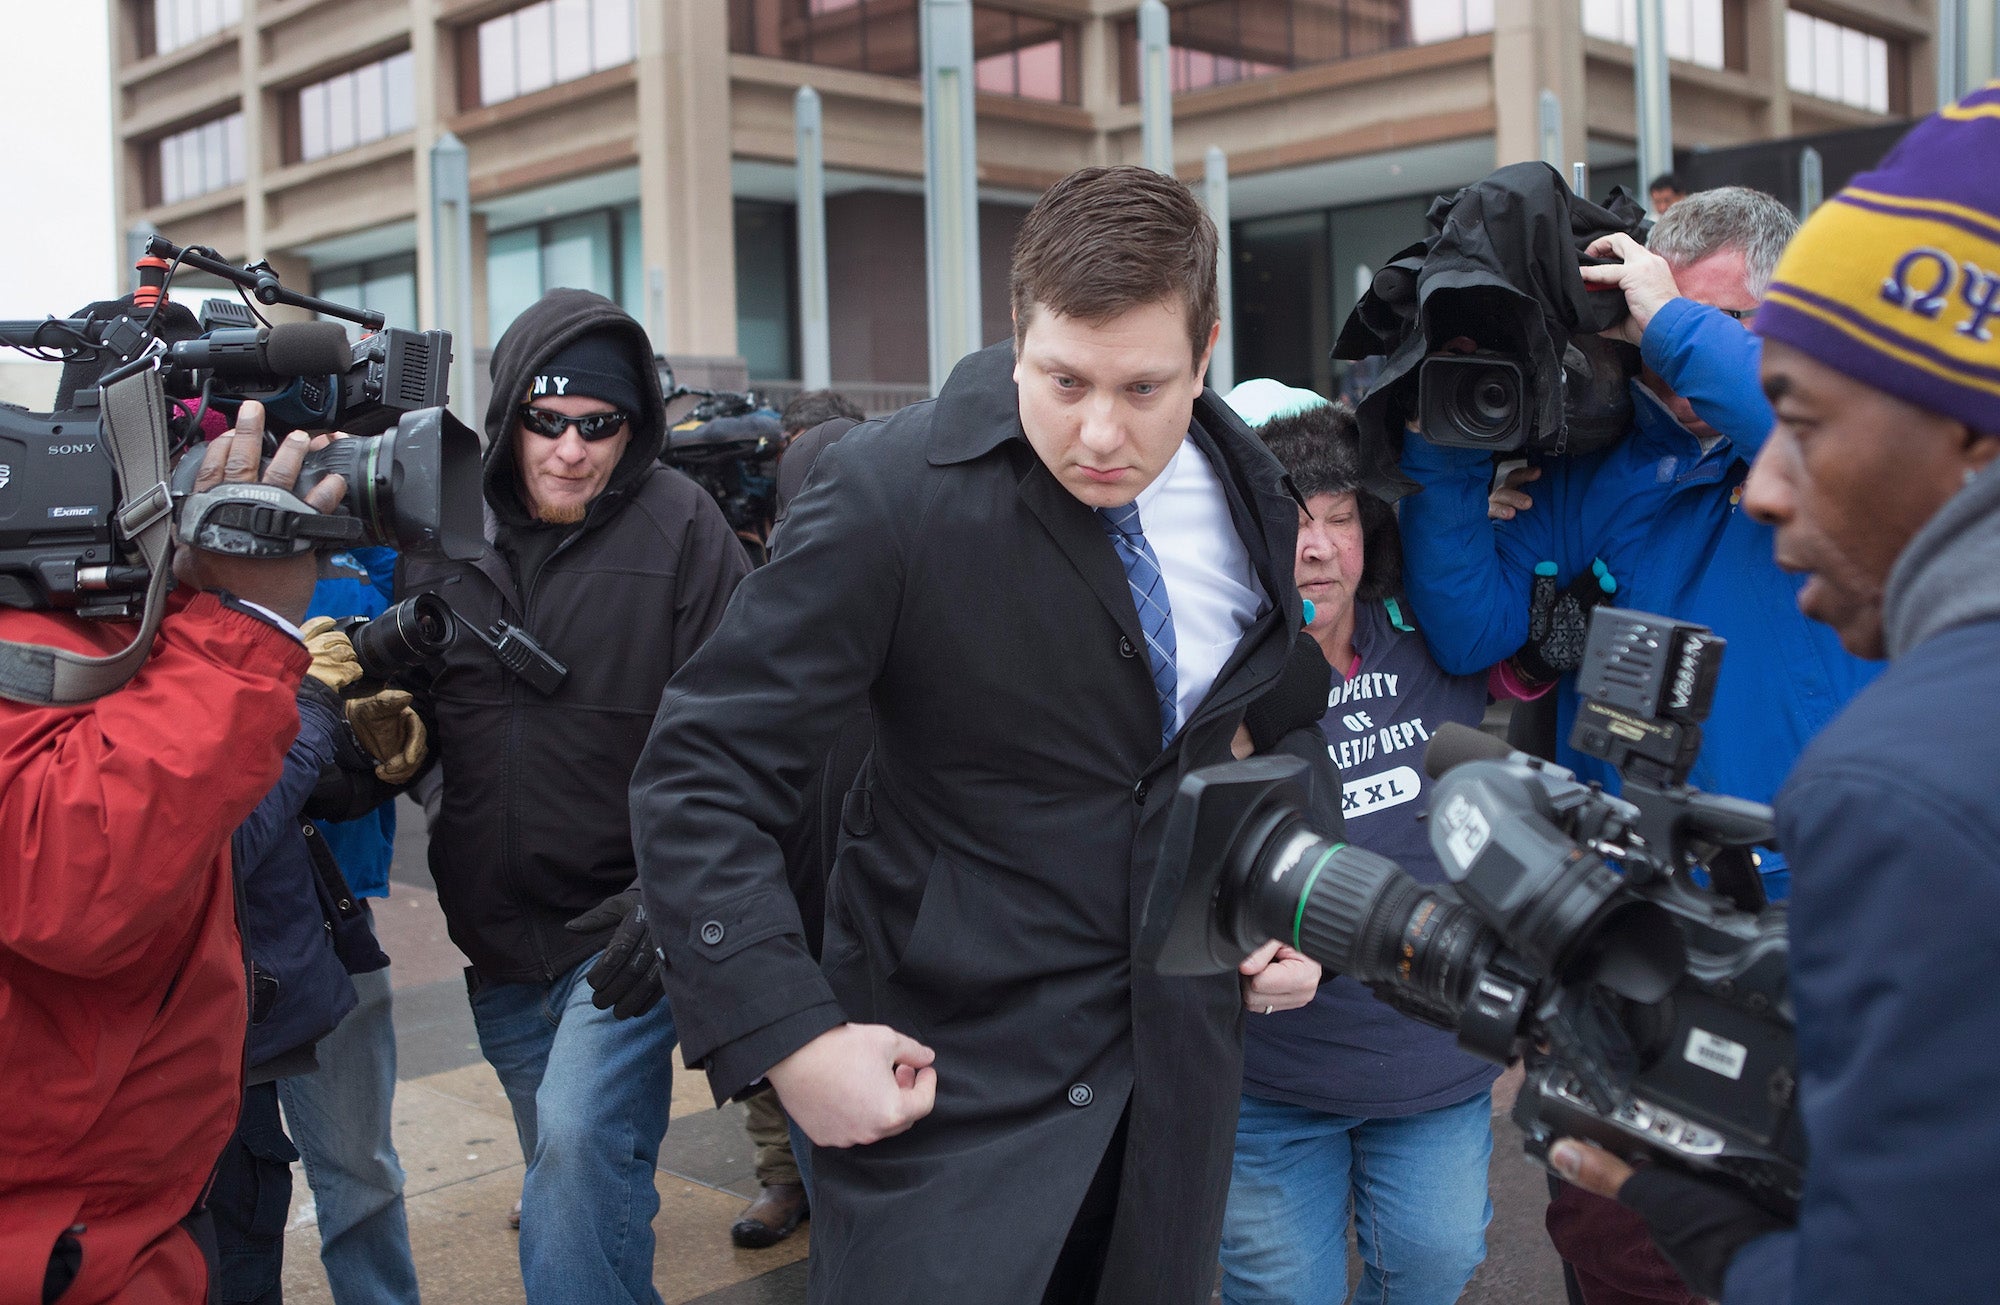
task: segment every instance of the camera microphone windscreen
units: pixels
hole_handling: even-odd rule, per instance
[[[353,357],[345,329],[337,323],[328,321],[282,323],[272,327],[264,350],[266,364],[272,374],[283,376],[324,376],[346,372]]]
[[[216,329],[195,338],[173,343],[166,352],[171,367],[210,371],[224,377],[322,377],[345,373],[353,360],[345,329],[333,322],[280,323],[270,327],[232,327]]]
[[[1454,767],[1469,761],[1504,759],[1515,751],[1504,741],[1477,729],[1453,722],[1440,725],[1434,733],[1426,749],[1424,763],[1427,774],[1433,779],[1438,778]]]

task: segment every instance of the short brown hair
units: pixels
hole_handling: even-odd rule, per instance
[[[1217,267],[1218,235],[1213,222],[1187,186],[1175,178],[1136,166],[1090,167],[1070,174],[1045,192],[1025,219],[1013,247],[1010,292],[1018,347],[1037,303],[1065,317],[1100,323],[1142,306],[1173,300],[1185,311],[1194,359],[1200,360],[1218,316]]]

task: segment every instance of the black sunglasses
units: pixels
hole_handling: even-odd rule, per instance
[[[1754,316],[1757,310],[1756,308],[1738,310],[1736,309],[1717,307],[1718,311],[1735,320],[1741,322]]]
[[[617,411],[595,413],[582,416],[570,416],[523,403],[518,411],[520,421],[530,431],[545,438],[560,439],[568,427],[574,426],[582,440],[593,442],[615,436],[628,420],[627,414]]]

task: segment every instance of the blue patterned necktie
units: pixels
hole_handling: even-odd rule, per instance
[[[1096,509],[1124,569],[1146,643],[1161,717],[1163,748],[1172,740],[1177,723],[1176,641],[1167,589],[1157,558],[1142,531],[1137,504]]]

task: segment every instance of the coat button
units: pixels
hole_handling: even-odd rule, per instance
[[[1132,791],[1133,801],[1137,804],[1143,805],[1149,793],[1149,783],[1143,779],[1136,783]]]
[[[1128,659],[1136,657],[1136,648],[1127,637],[1121,636],[1118,646],[1120,656]]]
[[[702,925],[700,931],[701,940],[706,944],[712,946],[718,945],[723,939],[725,935],[725,928],[720,922],[711,920]]]
[[[1067,1099],[1070,1105],[1080,1108],[1090,1105],[1093,1099],[1092,1089],[1086,1084],[1078,1083],[1071,1086],[1067,1092]]]

